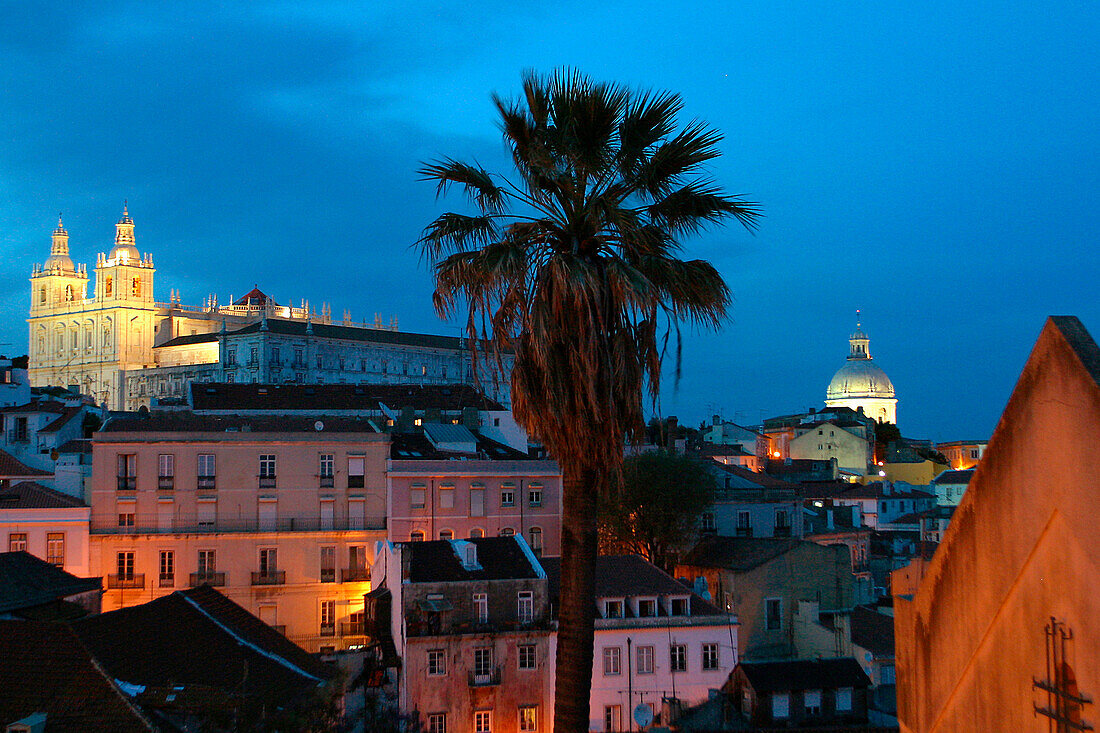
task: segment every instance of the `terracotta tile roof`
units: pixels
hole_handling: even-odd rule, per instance
[[[737,667],[742,670],[756,693],[761,693],[818,689],[833,689],[846,687],[865,688],[870,686],[871,681],[857,662],[851,658],[800,660],[774,662],[740,663]]]
[[[288,708],[309,695],[332,674],[323,664],[213,588],[206,586],[173,593],[147,603],[80,620],[73,625],[77,635],[112,677],[132,684],[156,687],[171,685],[212,689],[235,694],[245,689],[248,710]]]
[[[24,481],[0,490],[0,510],[7,509],[33,509],[76,508],[88,506],[79,499],[31,481]]]
[[[85,733],[91,731],[110,731],[120,733],[134,733],[154,730],[102,672],[70,627],[59,623],[16,621],[0,621],[0,721],[0,725],[6,725],[38,712],[47,712],[46,729],[49,733]]]
[[[707,567],[725,568],[738,572],[746,572],[790,551],[803,542],[795,538],[745,538],[714,536],[704,538],[685,556],[681,559],[680,564]]]
[[[281,411],[312,411],[322,414],[327,410],[347,411],[352,410],[379,412],[381,402],[396,413],[407,406],[417,410],[437,409],[459,411],[469,406],[482,410],[500,411],[506,408],[488,398],[471,385],[463,384],[421,386],[409,384],[393,385],[361,384],[287,385],[273,385],[242,383],[204,383],[192,382],[191,387],[191,404],[196,411],[270,410],[274,413]]]
[[[13,456],[0,449],[0,476],[8,477],[19,476],[53,476],[50,472],[27,466]]]
[[[530,556],[520,544],[522,538],[514,537],[492,537],[450,541],[444,540],[421,542],[411,542],[403,544],[403,551],[409,555],[409,583],[425,583],[484,580],[526,579],[539,578],[543,568],[532,565]],[[473,543],[477,548],[477,560],[480,567],[476,569],[465,569],[458,555],[462,547],[462,543]]]
[[[101,589],[102,578],[79,578],[27,552],[0,552],[0,613],[6,613],[35,607],[78,594]]]

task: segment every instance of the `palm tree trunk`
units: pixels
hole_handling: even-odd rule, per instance
[[[561,578],[559,624],[557,637],[554,726],[555,733],[584,733],[588,732],[593,661],[595,602],[595,566],[598,547],[596,512],[600,472],[591,468],[563,466],[563,494]]]

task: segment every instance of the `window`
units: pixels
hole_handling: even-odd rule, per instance
[[[605,647],[603,650],[603,674],[606,676],[616,676],[621,675],[621,647]]]
[[[132,279],[132,296],[136,297],[140,297],[141,293],[141,279],[136,277]]]
[[[772,707],[772,719],[785,719],[789,717],[789,694],[785,693],[773,693],[771,697]]]
[[[475,593],[473,596],[473,611],[474,621],[480,624],[484,624],[488,622],[488,605],[486,593]]]
[[[424,541],[425,535],[423,531],[419,530],[415,530],[410,533],[410,542],[420,542]]]
[[[836,703],[835,707],[837,712],[849,712],[852,710],[853,688],[839,688],[835,691]]]
[[[818,688],[817,690],[806,690],[803,694],[803,698],[806,716],[821,716],[821,706],[822,692]]]
[[[704,643],[702,646],[702,669],[705,671],[714,671],[719,669],[719,664],[720,660],[719,653],[719,645],[716,643]]]
[[[501,507],[515,507],[515,489],[513,484],[503,484],[501,490]]]
[[[117,486],[118,490],[136,490],[136,462],[137,456],[134,454],[119,454],[117,457]]]
[[[119,510],[118,517],[118,527],[123,528],[133,528],[135,525],[135,513],[131,510]]]
[[[737,536],[748,537],[752,537],[751,517],[750,512],[746,510],[741,510],[737,511],[736,530]]]
[[[766,630],[778,630],[782,628],[782,600],[778,598],[769,598],[765,599],[766,625]]]
[[[199,576],[208,578],[212,576],[216,573],[216,550],[198,550],[198,562],[197,567]]]
[[[446,733],[447,729],[446,722],[447,717],[445,713],[434,713],[428,715],[427,733]]]
[[[532,622],[534,617],[533,598],[533,591],[519,591],[517,601],[517,616],[519,624],[528,624]]]
[[[670,616],[685,616],[689,615],[689,599],[685,598],[674,598],[670,600]]]
[[[262,577],[269,578],[274,576],[278,573],[277,552],[276,548],[267,548],[259,550],[259,572]]]
[[[65,542],[64,533],[51,532],[47,533],[46,552],[46,561],[51,564],[58,567],[64,567],[65,558]]]
[[[413,509],[421,509],[425,508],[426,494],[425,488],[421,485],[414,485],[410,492],[410,507]]]
[[[518,670],[535,670],[537,665],[536,662],[536,646],[533,644],[520,644],[518,647]]]
[[[27,551],[27,533],[9,533],[9,552]]]
[[[319,486],[322,488],[332,488],[334,485],[334,458],[333,454],[320,454],[319,465]]]
[[[623,600],[606,600],[604,603],[604,618],[623,618]]]
[[[655,646],[638,646],[636,650],[636,670],[638,674],[651,674],[654,672]]]
[[[638,599],[638,617],[657,617],[657,603],[656,599],[649,598],[651,599]]]
[[[197,488],[201,490],[215,489],[216,479],[216,466],[214,454],[199,454],[197,458],[198,459],[197,474]]]
[[[542,486],[538,484],[531,484],[528,492],[529,506],[531,507],[541,507],[543,495]]]
[[[485,516],[485,488],[475,485],[470,487],[470,513],[470,517]]]
[[[454,507],[454,485],[441,485],[439,488],[439,506],[443,509],[450,509]]]
[[[116,553],[116,564],[117,574],[120,580],[132,580],[134,575],[134,551],[124,551]]]
[[[275,488],[276,484],[276,456],[273,454],[261,454],[259,458],[259,488]]]
[[[174,460],[175,456],[172,454],[160,454],[158,457],[158,489],[172,489],[174,486]]]
[[[444,650],[428,650],[427,655],[427,674],[430,676],[441,676],[446,675],[446,654]]]
[[[159,587],[174,587],[174,552],[170,550],[162,550],[159,554]]]
[[[670,645],[670,670],[673,672],[687,672],[687,650],[686,645]]]
[[[361,456],[357,457],[348,457],[348,488],[365,488],[365,458]]]
[[[701,530],[707,532],[713,532],[717,531],[715,514],[712,512],[704,512],[701,517]]]
[[[484,538],[485,534],[484,530],[480,528],[472,528],[469,533],[469,539]]]
[[[515,536],[515,530],[510,527],[503,527],[500,532],[500,536]]]
[[[622,710],[621,705],[610,705],[604,707],[604,730],[610,732],[622,731]]]
[[[258,364],[259,359],[258,354],[258,347],[251,347],[250,350],[249,366],[256,367]]]
[[[335,582],[336,576],[336,550],[335,546],[322,546],[320,549],[320,582]]]
[[[537,731],[538,711],[538,706],[534,705],[523,705],[519,707],[519,731],[524,732]]]
[[[319,635],[323,637],[330,637],[335,635],[335,600],[322,600],[320,603],[320,626]]]
[[[440,530],[439,537],[440,540],[445,540],[449,541],[454,539],[454,534],[453,530],[448,529]]]
[[[543,530],[539,527],[532,527],[529,531],[529,545],[536,556],[540,556],[543,549]]]
[[[474,716],[474,733],[491,733],[492,727],[492,711],[475,711]]]
[[[474,672],[475,676],[486,676],[491,674],[493,670],[493,647],[478,647],[474,649]]]

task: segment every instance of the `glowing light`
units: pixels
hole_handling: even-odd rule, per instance
[[[878,474],[880,477],[884,477],[886,476],[886,472],[884,471],[879,471]]]
[[[772,453],[773,457],[777,458],[781,457],[781,453],[778,451],[776,451]]]

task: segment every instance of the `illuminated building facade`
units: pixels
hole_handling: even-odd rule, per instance
[[[476,382],[492,398],[508,403],[508,381],[496,374],[495,361],[487,359],[475,378],[470,347],[466,338],[399,332],[395,318],[385,325],[379,315],[371,325],[353,323],[348,312],[336,323],[327,304],[317,314],[304,300],[299,307],[280,305],[257,288],[226,306],[210,295],[201,306],[184,305],[174,289],[167,303],[155,301],[153,255],[138,252],[133,221],[126,209],[116,225],[115,243],[107,255],[98,254],[92,280],[85,265],[75,265],[69,253],[69,235],[60,220],[53,234],[50,257],[32,269],[29,329],[29,373],[32,386],[74,387],[110,409],[135,410],[159,400],[183,398],[191,382],[442,384]]]
[[[869,337],[861,330],[861,325],[857,320],[857,329],[849,338],[850,352],[845,365],[835,374],[828,387],[825,402],[828,407],[846,407],[856,410],[862,407],[865,415],[879,422],[896,424],[896,394],[891,381],[882,369],[875,365],[869,350]]]

